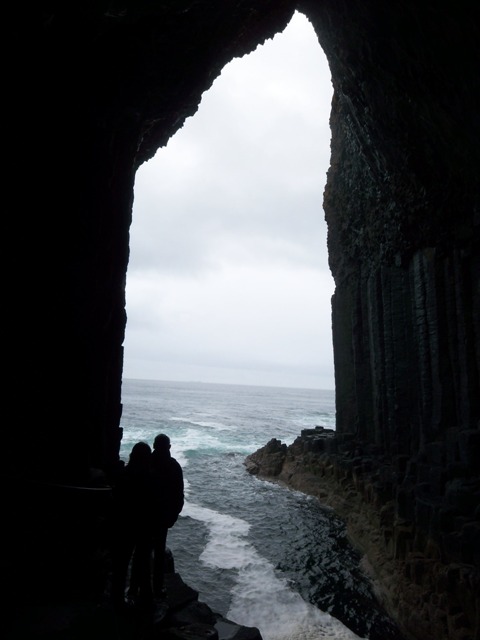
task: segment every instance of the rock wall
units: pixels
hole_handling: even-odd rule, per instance
[[[225,4],[199,0],[101,0],[76,6],[66,3],[8,4],[5,41],[8,55],[4,80],[6,185],[5,234],[7,241],[5,291],[7,397],[14,417],[4,430],[3,501],[7,506],[9,556],[2,559],[4,575],[33,573],[42,549],[30,537],[33,503],[29,486],[44,483],[92,486],[99,469],[110,474],[119,460],[123,339],[126,325],[125,292],[135,171],[194,114],[203,95],[228,61],[249,52],[285,27],[296,8],[311,19],[329,62],[333,85],[331,162],[324,199],[330,263],[336,286],[332,307],[338,437],[328,454],[332,458],[353,442],[365,467],[363,484],[380,489],[374,505],[389,504],[392,520],[411,532],[408,544],[395,546],[398,554],[425,553],[432,543],[445,563],[477,567],[478,503],[480,326],[479,205],[479,32],[469,7],[428,1],[389,2],[334,0],[233,0]]]
[[[277,482],[316,497],[320,502],[333,508],[345,521],[351,542],[363,555],[363,567],[372,579],[379,601],[397,622],[405,636],[414,640],[464,640],[477,638],[479,634],[479,608],[480,578],[478,571],[478,523],[465,516],[461,545],[457,533],[451,534],[455,526],[448,506],[437,521],[437,534],[441,529],[453,547],[448,556],[439,540],[415,525],[412,519],[400,516],[392,482],[395,471],[388,462],[373,451],[366,451],[358,441],[346,441],[329,430],[319,427],[315,430],[306,430],[289,446],[274,439],[245,460],[248,472],[267,480]],[[470,505],[479,503],[478,485],[463,488],[463,500]],[[435,521],[427,500],[422,506],[427,522]]]
[[[22,411],[22,429],[8,430],[7,475],[40,477],[58,482],[87,483],[91,467],[110,470],[117,463],[120,439],[121,391],[124,334],[126,325],[125,288],[136,168],[155,154],[197,109],[202,96],[232,57],[244,55],[287,26],[296,5],[292,0],[236,1],[226,4],[198,1],[100,0],[80,4],[40,2],[32,9],[11,3],[7,41],[16,63],[9,66],[6,79],[8,135],[9,189],[14,194],[7,218],[7,233],[12,242],[12,260],[18,261],[20,278],[9,291],[8,335],[14,336],[14,348],[9,352],[10,396]]]
[[[458,13],[450,23],[442,9],[432,6],[386,5],[371,15],[369,2],[353,7],[346,2],[320,7],[305,1],[330,63],[335,91],[331,117],[332,153],[324,203],[327,221],[330,263],[336,286],[332,304],[337,416],[337,435],[317,462],[313,453],[302,460],[306,466],[318,464],[322,469],[315,476],[336,478],[336,490],[357,498],[345,511],[361,545],[366,545],[361,524],[353,525],[354,513],[361,514],[368,507],[370,531],[383,531],[382,556],[400,563],[395,582],[407,596],[408,609],[390,593],[390,603],[414,637],[452,638],[479,632],[478,567],[480,485],[477,462],[480,458],[479,184],[471,169],[479,166],[479,156],[470,134],[477,126],[465,112],[479,97],[472,89],[475,61],[479,60],[475,29],[470,30]],[[393,585],[381,562],[371,562],[386,584]],[[462,52],[453,43],[461,31],[465,35]],[[420,51],[422,39],[428,46]]]

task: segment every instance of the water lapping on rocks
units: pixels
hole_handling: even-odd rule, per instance
[[[398,640],[388,618],[377,604],[369,578],[362,568],[360,555],[349,544],[343,522],[317,500],[302,493],[258,478],[248,472],[245,466],[246,457],[264,445],[271,435],[289,443],[306,427],[314,425],[320,414],[328,413],[330,426],[334,425],[333,393],[221,385],[189,385],[185,383],[146,383],[125,381],[123,425],[124,429],[123,454],[125,460],[133,443],[139,439],[151,442],[156,434],[163,431],[171,437],[173,454],[183,465],[186,489],[186,503],[178,522],[170,531],[167,543],[173,554],[176,569],[187,584],[198,591],[200,599],[215,612],[241,625],[258,627],[264,640],[351,640],[355,638]]]

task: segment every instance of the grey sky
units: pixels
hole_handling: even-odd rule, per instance
[[[203,98],[197,112],[155,157],[137,171],[131,237],[131,255],[127,278],[127,319],[124,377],[330,389],[334,389],[330,300],[334,287],[327,260],[326,231],[322,201],[330,154],[329,117],[332,93],[329,68],[311,25],[303,15],[296,14],[287,29],[251,54],[230,63]]]

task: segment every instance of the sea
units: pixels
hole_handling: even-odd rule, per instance
[[[121,457],[126,463],[133,445],[140,440],[152,444],[156,434],[166,433],[171,439],[171,452],[183,468],[185,487],[185,505],[176,524],[168,532],[167,546],[173,554],[175,568],[185,583],[198,592],[198,599],[223,617],[240,625],[259,628],[263,640],[350,640],[361,638],[372,640],[404,640],[396,626],[377,602],[371,580],[362,567],[361,555],[349,542],[343,521],[317,499],[272,482],[262,480],[248,473],[244,464],[246,457],[274,438],[288,445],[305,429],[320,426],[335,429],[335,391],[276,387],[124,379],[122,385],[122,429]]]

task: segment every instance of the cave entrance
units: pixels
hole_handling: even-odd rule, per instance
[[[201,381],[273,386],[333,389],[333,363],[330,302],[334,287],[328,264],[323,206],[323,193],[330,156],[329,118],[332,90],[329,67],[311,24],[303,14],[296,13],[287,29],[249,55],[231,62],[203,97],[198,111],[154,158],[137,171],[127,286],[128,323],[126,328],[124,378]]]

